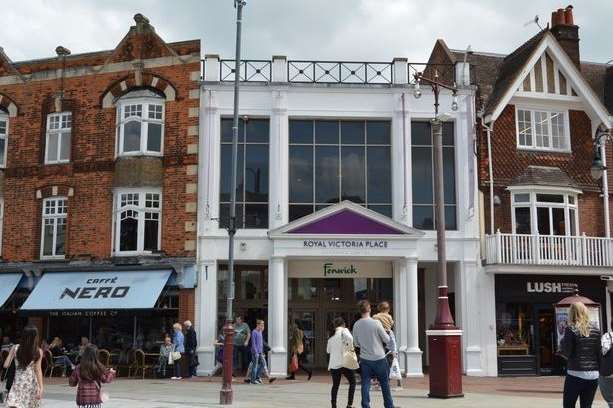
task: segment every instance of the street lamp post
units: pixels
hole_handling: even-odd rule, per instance
[[[456,327],[449,306],[446,260],[444,189],[442,137],[443,119],[439,114],[439,96],[441,89],[451,90],[453,97],[451,107],[454,111],[458,109],[457,96],[457,87],[449,86],[439,81],[438,73],[435,69],[433,79],[428,78],[419,73],[414,75],[416,83],[413,95],[418,99],[421,95],[420,83],[423,82],[430,86],[434,95],[435,116],[431,122],[431,134],[434,150],[435,196],[435,217],[437,236],[437,267],[438,295],[436,319],[434,323],[427,332],[428,339],[429,359],[430,397],[437,398],[462,397],[461,331]]]
[[[241,40],[242,10],[246,3],[244,0],[235,0],[234,4],[237,11],[236,18],[236,49],[234,75],[234,105],[232,150],[231,193],[230,216],[228,228],[228,245],[229,245],[227,289],[226,321],[223,329],[224,335],[224,346],[223,377],[222,388],[220,392],[220,404],[225,405],[231,405],[233,401],[232,379],[233,367],[233,337],[234,339],[233,314],[234,284],[234,238],[236,231],[236,190],[239,116],[239,95],[241,52]]]
[[[608,169],[604,165],[602,157],[602,147],[607,140],[612,141],[613,137],[610,129],[607,129],[602,126],[598,126],[594,140],[594,155],[591,167],[591,175],[593,179],[598,180],[602,178],[604,171]]]

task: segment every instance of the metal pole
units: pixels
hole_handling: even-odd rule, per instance
[[[234,280],[234,238],[236,231],[236,192],[238,141],[239,113],[239,95],[240,75],[242,10],[246,2],[242,0],[235,0],[235,6],[237,10],[236,25],[236,44],[235,67],[234,72],[235,76],[234,83],[234,106],[232,152],[231,193],[230,216],[228,231],[228,243],[229,247],[228,256],[228,265],[226,322],[224,328],[225,341],[224,342],[224,358],[223,381],[222,388],[220,392],[220,404],[225,405],[231,405],[233,401],[232,379],[233,367],[233,339],[234,335],[233,318]]]

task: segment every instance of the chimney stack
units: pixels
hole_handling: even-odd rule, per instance
[[[578,36],[579,27],[574,24],[573,10],[573,6],[569,5],[564,9],[559,9],[552,12],[551,21],[551,32],[579,70],[580,68],[579,35]]]

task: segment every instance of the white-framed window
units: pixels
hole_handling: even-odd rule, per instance
[[[71,137],[72,121],[72,112],[62,112],[60,113],[52,113],[47,116],[45,151],[45,164],[66,163],[70,161]]]
[[[64,197],[53,197],[43,200],[42,207],[42,220],[41,243],[41,258],[63,258],[65,254],[66,227],[68,208],[68,200]]]
[[[528,109],[520,107],[516,111],[517,145],[519,149],[549,150],[554,151],[570,151],[570,137],[568,117],[568,112],[543,109]]]
[[[9,127],[9,119],[7,115],[0,111],[0,168],[5,168],[7,159],[7,150]]]
[[[545,190],[522,191],[512,191],[512,217],[513,233],[518,234],[571,236],[578,236],[578,219],[577,196],[575,192],[550,191]]]
[[[117,106],[117,147],[116,152],[118,156],[139,155],[151,155],[158,156],[163,154],[164,136],[164,122],[165,114],[164,99],[150,90],[139,90],[131,92],[119,99]]]
[[[162,195],[159,189],[122,189],[115,192],[115,209],[114,213],[115,227],[115,239],[114,246],[116,255],[129,255],[155,252],[160,249],[161,233]]]

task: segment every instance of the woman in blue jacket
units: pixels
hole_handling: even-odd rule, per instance
[[[185,351],[184,342],[184,336],[182,332],[182,325],[179,323],[175,323],[173,326],[174,332],[173,337],[174,351],[181,353],[181,359],[174,361],[174,376],[170,378],[176,380],[182,378],[182,362],[184,358]]]

